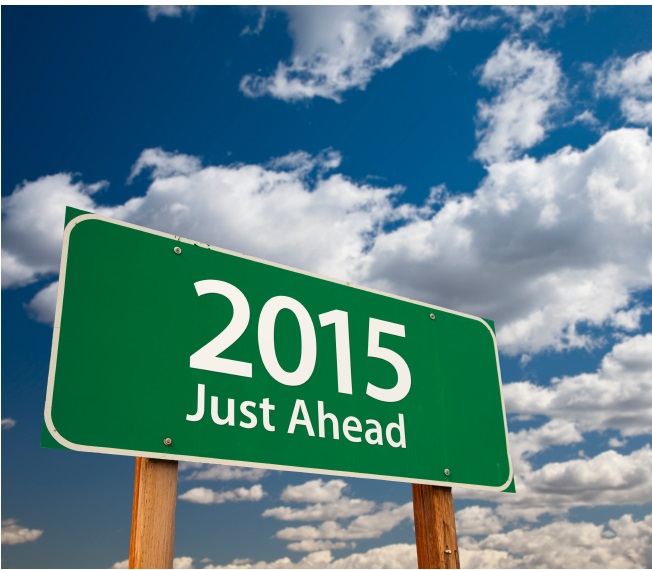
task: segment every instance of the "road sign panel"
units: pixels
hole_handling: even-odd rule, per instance
[[[445,485],[506,489],[512,478],[496,342],[492,327],[480,318],[343,283],[89,213],[75,218],[66,225],[45,415],[46,428],[59,444],[74,450],[232,464]]]

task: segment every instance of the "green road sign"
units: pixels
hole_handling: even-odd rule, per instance
[[[72,450],[207,462],[444,485],[506,489],[512,480],[496,341],[491,325],[479,318],[336,281],[89,213],[72,219],[66,226],[45,415],[46,427],[56,442]]]

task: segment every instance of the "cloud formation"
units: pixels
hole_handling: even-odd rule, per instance
[[[582,151],[568,147],[541,159],[528,158],[490,165],[487,176],[473,195],[440,198],[440,208],[435,214],[418,219],[378,236],[366,258],[366,282],[375,287],[496,320],[499,344],[507,354],[591,346],[592,336],[578,332],[579,323],[595,326],[609,324],[631,326],[626,319],[619,321],[618,316],[631,309],[632,293],[652,287],[652,260],[649,226],[652,215],[652,142],[646,130],[623,129],[606,133],[597,143]]]
[[[318,526],[306,525],[295,527],[287,527],[278,531],[275,536],[280,539],[291,541],[332,539],[339,540],[352,540],[376,538],[389,531],[405,520],[413,519],[413,506],[411,501],[401,506],[390,504],[385,505],[377,512],[356,517],[345,527],[334,521],[326,521]]]
[[[458,536],[471,535],[483,535],[500,532],[503,526],[503,524],[492,508],[474,505],[456,511],[455,515],[456,529]]]
[[[144,151],[132,173],[149,169],[153,178],[146,194],[110,208],[95,201],[96,193],[105,183],[87,185],[63,173],[24,183],[3,200],[2,251],[3,286],[20,286],[54,274],[58,271],[65,204],[273,261],[496,320],[500,349],[509,354],[592,346],[592,335],[579,332],[579,325],[610,326],[633,332],[646,309],[632,303],[635,294],[652,286],[652,256],[648,229],[652,216],[652,140],[643,129],[622,129],[606,133],[585,151],[567,147],[538,160],[530,157],[489,165],[487,176],[474,193],[452,196],[436,192],[421,206],[396,203],[401,187],[384,188],[356,182],[334,171],[341,158],[333,150],[314,156],[299,151],[262,165],[203,166],[190,156],[153,149]],[[43,320],[54,313],[46,309],[56,296],[54,284],[30,303],[31,312]]]
[[[151,5],[147,7],[147,13],[150,20],[154,22],[160,17],[179,18],[186,14],[191,14],[195,11],[195,6],[183,5]]]
[[[97,211],[94,196],[108,185],[105,181],[89,184],[76,180],[72,174],[61,173],[42,177],[32,182],[26,182],[18,186],[11,195],[2,198],[2,288],[17,287],[29,284],[42,277],[58,272],[66,205],[80,209]]]
[[[291,485],[286,487],[281,494],[281,500],[287,502],[296,502],[311,503],[304,507],[298,508],[282,506],[267,509],[262,513],[262,517],[269,517],[284,521],[318,521],[333,520],[363,515],[373,511],[376,506],[375,502],[367,500],[350,498],[342,495],[342,491],[349,485],[341,479],[335,479],[325,482],[321,479],[315,479],[300,485]]]
[[[409,52],[425,47],[436,49],[446,41],[457,20],[447,9],[438,7],[393,6],[293,6],[283,8],[289,18],[289,29],[294,41],[293,54],[288,62],[279,62],[272,75],[247,75],[242,78],[240,88],[247,96],[256,97],[267,95],[287,101],[320,97],[340,101],[344,91],[355,88],[364,89],[375,73],[391,67]]]
[[[255,568],[266,568],[275,569],[279,568],[298,569],[329,568],[345,569],[350,568],[417,568],[416,548],[415,544],[391,544],[359,553],[355,553],[337,560],[328,549],[312,553],[302,558],[295,563],[288,557],[281,558],[270,562],[265,561],[255,562],[250,559],[236,559],[230,564],[222,566],[208,566],[204,568],[231,568],[236,569]]]
[[[460,559],[462,568],[648,568],[652,562],[652,514],[637,521],[630,515],[625,515],[604,525],[582,522],[557,521],[537,528],[524,527],[507,532],[492,533],[482,538],[460,536]],[[250,559],[238,559],[225,566],[211,565],[205,568],[416,568],[416,544],[391,544],[336,559],[330,550],[314,552],[293,563],[287,556],[270,562],[265,561],[255,562]]]
[[[19,525],[15,519],[2,520],[1,531],[1,543],[7,545],[13,545],[36,541],[43,533],[43,530],[31,529]]]
[[[300,485],[290,485],[285,488],[281,495],[281,500],[288,502],[310,502],[315,503],[334,502],[340,499],[342,491],[348,484],[344,481],[340,479],[335,479],[325,482],[321,479],[312,480]]]
[[[535,44],[526,44],[520,40],[509,39],[504,41],[483,67],[480,79],[480,85],[499,91],[491,101],[480,101],[478,105],[478,127],[477,134],[479,141],[475,156],[487,164],[514,158],[543,139],[550,124],[550,114],[563,103],[563,88],[562,75],[556,55],[539,49]]]
[[[261,485],[257,484],[249,488],[242,487],[230,490],[219,492],[203,487],[193,488],[178,496],[179,499],[194,503],[203,504],[221,504],[226,502],[259,501],[266,495]]]
[[[549,386],[541,386],[528,382],[516,382],[505,385],[503,391],[507,411],[511,413],[543,415],[574,423],[582,432],[615,429],[625,436],[652,434],[652,333],[627,338],[616,344],[604,358],[596,372],[554,378]]]
[[[180,467],[180,471],[193,471],[185,476],[183,480],[205,480],[228,481],[241,480],[246,481],[255,482],[260,480],[269,474],[268,470],[261,469],[237,467],[226,465],[218,465],[202,464],[186,462],[183,469]]]
[[[637,125],[652,125],[652,51],[637,53],[626,59],[615,57],[606,62],[598,74],[597,89],[599,93],[614,98],[620,99],[620,110],[629,123]]]
[[[566,521],[559,521],[537,528],[519,528],[506,533],[493,534],[481,539],[466,537],[460,538],[460,557],[462,567],[477,568],[647,568],[652,562],[652,514],[639,521],[634,521],[632,515],[625,515],[618,519],[610,520],[606,526],[586,522],[574,523]]]
[[[3,418],[1,421],[1,429],[3,430],[7,430],[13,428],[16,424],[17,423],[14,419],[10,418]]]

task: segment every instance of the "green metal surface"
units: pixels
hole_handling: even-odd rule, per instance
[[[77,450],[276,467],[293,470],[503,489],[510,485],[511,472],[495,339],[492,329],[482,320],[291,270],[94,216],[82,216],[69,220],[64,246],[65,268],[62,274],[58,314],[61,328],[55,328],[55,353],[50,374],[45,418],[51,435],[62,445]],[[259,349],[258,324],[263,305],[274,296],[288,296],[300,302],[309,313],[316,336],[317,353],[314,371],[304,385],[287,386],[274,379],[265,368]],[[226,328],[233,316],[233,306],[226,297],[216,294],[198,295],[194,283],[208,279],[228,282],[246,295],[251,315],[244,333],[219,356],[252,363],[252,378],[191,368],[189,357]],[[411,374],[410,392],[398,402],[382,402],[367,395],[367,382],[388,389],[397,383],[397,371],[391,363],[367,355],[370,318],[405,326],[405,337],[380,333],[380,346],[392,350],[406,362]],[[321,327],[319,315],[334,310],[347,311],[349,321],[352,394],[338,392],[334,325]],[[279,365],[288,372],[296,369],[301,359],[301,339],[297,319],[290,310],[279,311],[274,330],[274,343]],[[235,425],[218,425],[211,419],[210,396],[218,396],[220,417],[226,416],[228,398],[235,401]],[[302,424],[287,432],[298,399],[303,400],[316,435],[311,436]],[[404,417],[403,446],[393,447],[387,439],[386,426],[399,423],[399,413]],[[343,422],[352,415],[364,426],[358,443],[344,437]],[[382,445],[371,445],[364,437],[370,418],[382,425]],[[185,418],[196,411],[199,385],[205,385],[206,407],[203,419],[193,422]],[[319,436],[318,403],[337,419],[339,439],[335,439],[331,419],[324,420],[324,437]],[[257,426],[247,429],[239,424],[248,420],[239,410],[243,400],[255,403],[247,409],[257,416]],[[266,398],[273,407],[268,418],[275,431],[265,430],[260,404]],[[401,430],[396,426],[390,433],[397,442]],[[43,438],[43,446],[53,446],[51,439]]]

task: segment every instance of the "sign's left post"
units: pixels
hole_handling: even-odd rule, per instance
[[[129,568],[172,568],[173,563],[178,461],[137,457],[136,460],[129,559]]]

